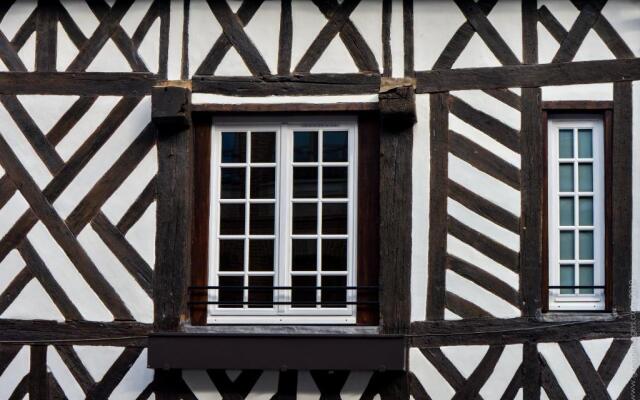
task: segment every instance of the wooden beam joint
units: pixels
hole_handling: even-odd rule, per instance
[[[152,119],[158,127],[161,134],[179,131],[191,125],[191,86],[189,82],[181,81],[165,81],[160,83],[152,88]]]
[[[415,89],[415,80],[405,78],[401,79],[387,78],[382,78],[380,87],[379,98],[379,104],[380,114],[382,119],[383,129],[387,131],[398,132],[404,131],[415,124],[416,120]]]

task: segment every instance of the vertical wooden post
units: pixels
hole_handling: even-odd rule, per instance
[[[190,110],[191,87],[177,83],[169,82],[153,88],[152,93],[152,118],[158,129],[158,166],[156,261],[154,273],[154,331],[176,331],[188,317],[187,306],[187,290],[190,273],[192,202],[192,173],[193,137]]]
[[[29,384],[29,399],[48,399],[49,397],[46,362],[47,346],[43,345],[35,345],[30,347],[30,361]]]

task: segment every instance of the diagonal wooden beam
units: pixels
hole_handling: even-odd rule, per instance
[[[485,14],[473,0],[454,0],[465,16],[492,52],[503,65],[518,65],[520,62],[513,52],[487,18]]]
[[[27,19],[20,27],[11,40],[11,44],[16,52],[20,51],[26,42],[36,30],[36,26],[38,15],[37,8],[30,15]]]
[[[10,42],[2,32],[0,32],[0,58],[4,63],[10,71],[23,72],[28,72],[25,66]]]
[[[517,94],[508,89],[484,89],[483,91],[496,99],[513,108],[521,112],[522,104],[521,97]]]
[[[462,390],[458,391],[452,399],[459,400],[470,399],[479,397],[479,391],[493,372],[504,350],[504,346],[495,346],[490,346],[490,347],[485,355],[467,380]]]
[[[352,58],[360,71],[378,71],[379,67],[374,55],[366,41],[357,29],[351,20],[347,18],[343,26],[339,31],[339,35]],[[327,18],[330,20],[338,9],[340,5],[336,0],[313,0],[314,3]]]
[[[131,227],[141,218],[151,204],[156,200],[157,178],[153,177],[149,182],[143,191],[124,214],[118,222],[116,226],[118,230],[124,234],[126,234]]]
[[[244,30],[238,15],[235,15],[225,0],[221,1],[207,0],[208,4],[222,28],[225,35],[233,46],[237,51],[253,75],[270,75],[269,68],[257,49]]]
[[[34,277],[30,270],[27,268],[23,268],[11,281],[0,295],[0,314],[4,313],[4,312],[18,296],[24,288]],[[1,366],[2,368],[1,356],[0,358],[0,376],[2,373]]]
[[[632,341],[628,339],[614,339],[598,368],[598,372],[605,386],[608,386],[618,370],[624,358],[627,354],[632,345]]]
[[[68,12],[65,7],[60,4],[59,0],[49,0],[57,2],[58,8],[58,20],[62,27],[76,47],[79,49],[83,47],[88,39],[87,39],[82,31],[73,19]]]
[[[585,38],[599,17],[606,0],[592,0],[582,8],[579,15],[570,29],[568,33],[562,42],[551,63],[564,63],[572,61]]]
[[[555,39],[558,43],[562,43],[565,39],[568,33],[562,25],[549,10],[544,4],[537,12],[537,18],[540,23],[544,26]]]
[[[87,398],[104,399],[109,398],[113,391],[129,371],[143,350],[143,348],[135,347],[127,347],[107,371],[101,381],[96,384],[87,394]]]
[[[117,44],[122,42],[117,33],[121,28],[119,24],[121,20],[132,5],[134,0],[117,0],[112,9],[103,1],[94,1],[88,3],[92,10],[101,21],[98,27],[90,37],[79,50],[78,54],[68,67],[66,71],[77,72],[85,71],[109,39],[113,37]],[[131,64],[131,60],[127,57],[131,54],[125,51],[123,54]]]
[[[131,41],[134,48],[138,49],[144,38],[149,31],[156,19],[160,17],[161,6],[160,0],[155,0],[149,8],[141,21],[131,37]]]
[[[610,399],[606,386],[595,369],[582,345],[577,341],[559,342],[562,352],[576,375],[586,394],[587,398],[597,400],[605,400]]]
[[[264,371],[260,370],[243,370],[237,378],[233,382],[228,376],[226,370],[207,370],[207,373],[221,395],[225,398],[235,396],[239,396],[239,398],[244,399],[251,391]]]
[[[95,384],[94,380],[82,362],[72,345],[56,345],[55,348],[63,361],[86,395]]]
[[[466,380],[454,365],[444,354],[440,348],[421,348],[420,350],[428,361],[433,365],[442,376],[456,392],[464,387]]]
[[[309,371],[312,377],[321,394],[321,398],[332,399],[340,399],[340,394],[349,375],[349,371]]]
[[[344,0],[335,10],[326,24],[316,37],[298,63],[293,71],[304,73],[310,71],[336,35],[341,31],[348,20],[350,15],[361,0]]]
[[[491,314],[475,304],[451,292],[446,291],[445,296],[445,307],[464,319],[493,318]]]
[[[447,268],[459,275],[473,282],[486,290],[508,302],[514,306],[519,307],[519,296],[517,291],[512,287],[500,279],[478,267],[452,255],[447,255]]]
[[[223,33],[218,38],[194,74],[198,75],[212,75],[232,45],[227,35]],[[249,1],[251,0],[245,0],[239,8],[236,14],[238,17],[242,26],[246,26],[251,19],[255,14],[264,0]]]
[[[458,58],[472,37],[475,31],[471,23],[467,20],[462,24],[454,34],[434,64],[432,69],[450,69]],[[497,0],[480,0],[478,3],[479,8],[485,15],[489,14],[497,2]]]

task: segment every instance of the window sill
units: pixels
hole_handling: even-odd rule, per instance
[[[406,340],[402,335],[389,335],[381,334],[379,328],[374,326],[298,326],[294,325],[282,326],[256,325],[252,326],[208,326],[186,326],[182,332],[161,332],[150,335],[148,363],[149,368],[172,369],[258,369],[281,370],[293,369],[334,370],[406,370],[405,344]]]

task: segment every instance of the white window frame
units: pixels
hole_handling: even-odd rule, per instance
[[[276,132],[276,179],[274,248],[274,286],[291,286],[291,228],[293,181],[293,133],[297,130],[318,130],[320,138],[323,130],[348,131],[348,203],[347,235],[338,235],[347,238],[347,286],[357,286],[357,159],[358,141],[357,118],[352,116],[262,117],[258,118],[220,117],[212,119],[211,150],[209,245],[209,262],[208,285],[218,287],[218,257],[220,193],[221,139],[223,131],[263,131]],[[340,308],[294,308],[289,305],[276,305],[272,308],[221,308],[214,304],[209,304],[207,323],[216,324],[356,324],[357,306],[350,304]],[[274,290],[274,301],[291,301],[291,290]],[[346,301],[355,302],[357,297],[355,290],[346,290]],[[208,290],[208,300],[214,302],[218,300],[218,290]],[[245,242],[245,266],[242,274],[246,275],[248,247]],[[323,235],[319,229],[316,235],[303,236],[331,237],[335,235]],[[322,166],[320,160],[322,149],[320,145],[317,165]],[[319,186],[322,181],[322,167],[318,173]],[[249,196],[249,180],[247,180],[245,198]],[[323,194],[319,191],[315,201],[320,202]],[[243,290],[243,298],[247,300],[248,291]],[[305,199],[304,202],[313,202],[315,199]],[[250,165],[250,158],[243,165]],[[327,275],[339,275],[333,271]],[[317,273],[321,275],[319,263]],[[335,198],[326,200],[336,202]],[[230,167],[235,164],[223,164]]]
[[[559,197],[572,196],[559,191],[559,165],[561,161],[575,162],[574,173],[574,198],[584,195],[593,196],[594,268],[594,286],[605,286],[605,194],[604,131],[603,120],[593,115],[551,115],[548,120],[548,202],[549,286],[560,286],[560,270],[559,237],[560,226]],[[594,289],[594,294],[560,294],[560,289],[549,289],[549,311],[601,311],[605,309],[605,289]],[[573,150],[573,159],[559,159],[559,129],[592,129],[593,147],[593,158],[585,159],[578,158],[577,134],[574,133]],[[577,164],[580,160],[593,162],[593,192],[579,192]],[[586,263],[578,260],[578,238],[579,221],[578,216],[579,210],[577,201],[574,201],[574,260],[563,260],[561,264],[573,264],[577,267],[574,276],[574,284],[578,285],[577,265]]]

